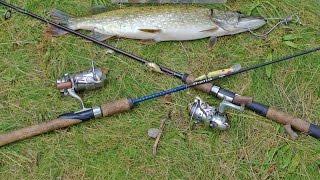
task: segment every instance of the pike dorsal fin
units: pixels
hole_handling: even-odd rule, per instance
[[[138,29],[141,31],[151,33],[157,33],[161,32],[161,29]]]

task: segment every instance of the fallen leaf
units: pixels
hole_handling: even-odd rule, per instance
[[[293,41],[284,41],[285,44],[290,47],[294,48],[299,49],[299,48],[297,44],[292,42]]]

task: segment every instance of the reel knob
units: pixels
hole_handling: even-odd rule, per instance
[[[217,113],[216,115],[212,116],[212,117],[209,122],[209,127],[212,128],[222,130],[227,130],[230,126],[228,118],[226,114]]]

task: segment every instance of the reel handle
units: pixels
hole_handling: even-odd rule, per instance
[[[57,89],[60,90],[72,88],[72,82],[63,82],[65,83],[60,83],[56,85]]]
[[[317,139],[320,139],[320,127],[319,126],[314,124],[310,124],[309,131],[309,135]]]
[[[58,118],[47,122],[45,122],[35,125],[10,132],[5,134],[1,134],[0,137],[0,147],[17,141],[26,139],[35,136],[48,132],[55,130],[69,127],[91,119],[96,118],[93,111],[91,116],[88,116],[88,111],[85,112],[87,113],[83,113],[80,111],[81,112],[72,113],[68,113],[71,114],[69,119],[67,115],[62,118]],[[108,103],[105,104],[100,107],[102,112],[103,117],[104,116],[111,116],[115,114],[130,110],[133,106],[130,99],[122,99],[120,100]],[[82,119],[83,120],[77,119],[72,119],[72,117],[78,117]]]
[[[260,103],[256,102],[253,101],[253,102],[246,105],[247,108],[251,110],[260,115],[284,125],[289,125],[294,129],[307,134],[317,139],[320,139],[320,127],[314,124],[308,122],[299,118],[297,118],[293,116],[279,110],[273,107],[269,107]]]

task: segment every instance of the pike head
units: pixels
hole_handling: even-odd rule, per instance
[[[234,34],[247,31],[250,30],[254,30],[259,28],[266,24],[266,20],[262,17],[256,16],[246,16],[240,13],[236,12],[227,12],[223,13],[216,11],[211,10],[211,17],[213,21],[214,21],[216,25],[226,31],[227,31],[226,34]]]

